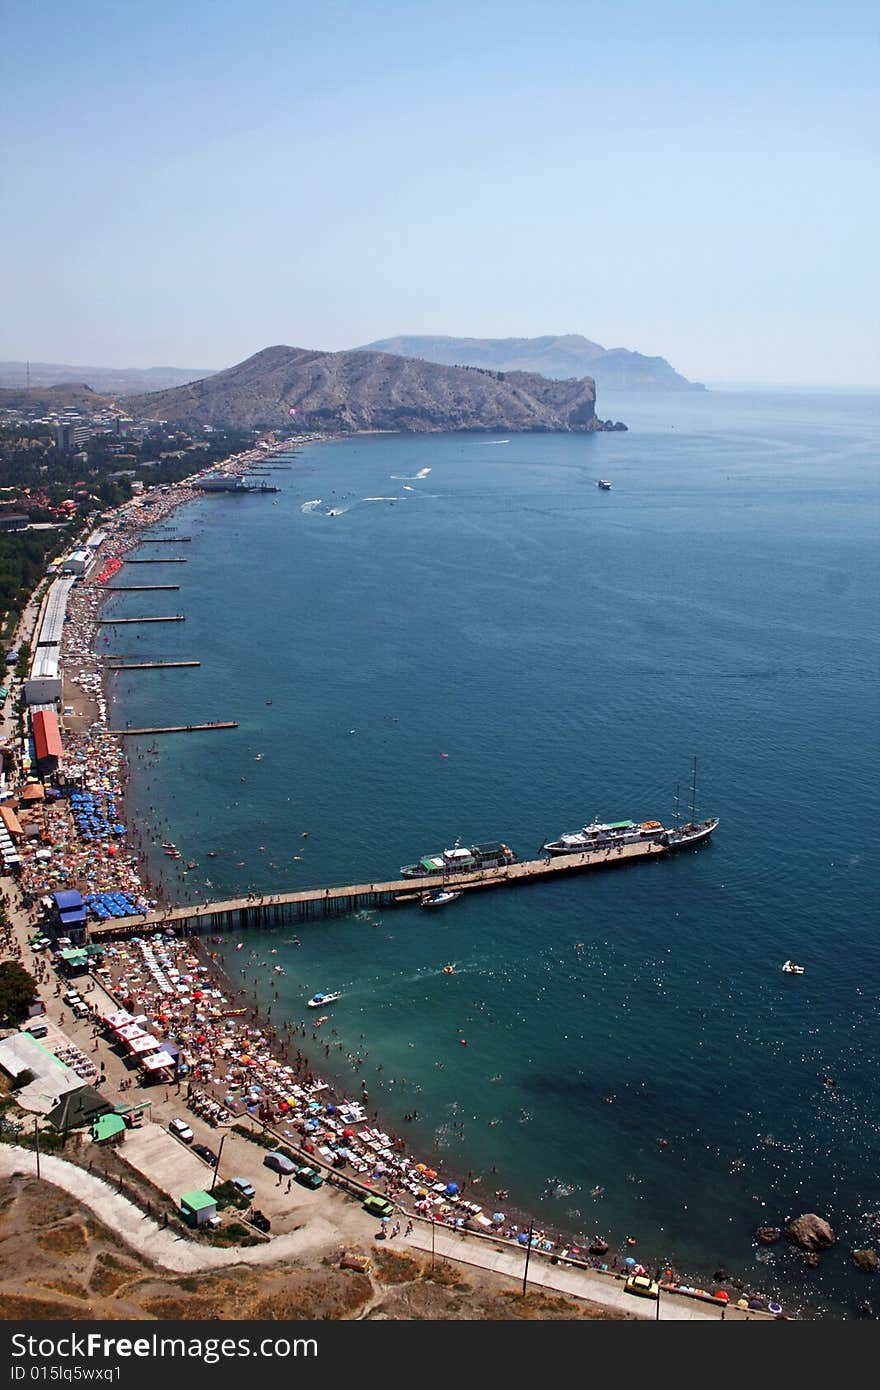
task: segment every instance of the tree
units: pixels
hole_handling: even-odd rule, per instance
[[[35,980],[17,961],[2,961],[0,965],[0,1024],[7,1025],[20,1023],[27,1015],[28,1008],[37,996],[37,985]]]

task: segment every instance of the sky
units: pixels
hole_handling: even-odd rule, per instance
[[[5,0],[0,45],[0,359],[95,365],[223,368],[274,342],[333,351],[405,332],[493,338],[577,332],[603,344],[664,356],[686,375],[701,381],[851,385],[880,383],[877,325],[879,11],[874,3],[704,0],[506,0],[144,0],[144,4]]]

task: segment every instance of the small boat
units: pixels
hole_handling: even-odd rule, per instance
[[[341,996],[339,992],[323,993],[318,992],[307,1003],[307,1007],[314,1008],[323,1007],[337,1001]]]
[[[786,960],[782,967],[783,973],[802,975],[805,973],[805,967],[795,964],[791,960]]]
[[[457,899],[462,896],[461,891],[443,890],[437,890],[423,896],[420,901],[421,908],[430,908],[443,906]]]
[[[450,975],[454,973],[454,966],[449,965],[443,968],[443,973]]]
[[[599,479],[597,485],[600,490],[611,490],[612,486],[611,481],[604,479]]]

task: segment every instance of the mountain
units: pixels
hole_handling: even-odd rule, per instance
[[[485,339],[432,336],[399,336],[371,343],[358,350],[393,353],[437,363],[482,367],[493,370],[535,372],[550,378],[566,379],[591,374],[599,390],[705,390],[703,385],[689,381],[674,370],[664,358],[647,356],[621,348],[607,349],[578,334],[532,338]]]
[[[298,428],[330,432],[376,430],[415,432],[470,430],[530,431],[591,431],[612,427],[595,418],[595,385],[591,378],[561,382],[522,372],[504,373],[461,366],[440,365],[390,354],[355,351],[331,353],[275,345],[226,370],[178,388],[127,399],[126,406],[132,415],[190,424],[266,428],[289,422],[293,410]]]
[[[0,388],[23,388],[27,386],[29,365],[31,388],[45,387],[72,382],[87,382],[92,389],[103,394],[122,395],[174,387],[211,374],[207,370],[183,369],[171,367],[154,367],[145,369],[127,368],[88,367],[44,363],[0,362]]]

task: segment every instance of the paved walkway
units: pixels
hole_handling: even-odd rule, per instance
[[[181,1274],[241,1265],[271,1265],[344,1244],[342,1233],[336,1223],[316,1214],[302,1229],[275,1237],[263,1245],[241,1248],[221,1248],[189,1241],[161,1227],[101,1179],[54,1155],[41,1156],[41,1176],[84,1204],[127,1245],[162,1267]],[[626,1294],[621,1281],[596,1272],[555,1265],[534,1258],[530,1261],[528,1287],[569,1295],[639,1318],[654,1319],[658,1311],[656,1303]],[[433,1232],[433,1250],[436,1256],[480,1268],[522,1283],[525,1253],[503,1250],[436,1226]],[[759,1318],[763,1315],[664,1293],[660,1299],[659,1320],[721,1320],[723,1310],[728,1321]],[[16,1174],[35,1176],[35,1153],[17,1146],[0,1146],[0,1176],[6,1179]],[[432,1231],[418,1224],[408,1238],[402,1238],[392,1247],[402,1251],[409,1247],[432,1253]]]

